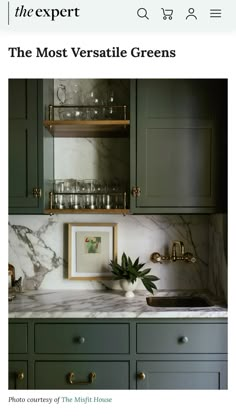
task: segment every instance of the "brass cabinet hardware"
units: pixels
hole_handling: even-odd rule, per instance
[[[187,336],[182,336],[184,337],[180,337],[179,342],[183,344],[187,344],[189,340]]]
[[[88,381],[74,381],[75,375],[75,373],[74,372],[70,372],[68,375],[68,380],[71,385],[78,385],[83,384],[81,385],[91,384],[95,381],[96,377],[96,373],[94,372],[90,372],[88,376]]]
[[[24,380],[24,372],[18,372],[16,375],[17,380],[21,380],[20,381]]]
[[[54,120],[54,106],[53,105],[49,105],[48,110],[49,115],[49,119],[50,121]]]
[[[53,209],[53,192],[49,192],[49,209]]]
[[[133,197],[139,197],[141,193],[141,191],[140,187],[133,187],[132,189],[132,193]]]
[[[138,379],[141,380],[145,380],[146,376],[144,372],[139,372],[137,375]]]
[[[33,189],[32,193],[35,198],[41,198],[42,192],[41,188],[36,187],[34,188]]]

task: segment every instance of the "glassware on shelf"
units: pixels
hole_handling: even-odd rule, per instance
[[[60,83],[57,89],[57,97],[60,105],[62,105],[66,103],[67,95],[66,87],[65,85],[61,83],[61,85]]]
[[[114,91],[110,90],[112,91],[109,91],[108,96],[108,105],[109,105],[113,106],[114,104],[115,97],[114,96]]]
[[[76,192],[77,184],[77,180],[75,179],[65,179],[64,182],[64,192],[67,193],[74,193]]]
[[[72,209],[78,209],[80,208],[80,204],[79,195],[75,194],[72,194],[68,196],[68,207]]]
[[[74,114],[74,118],[77,120],[85,120],[87,116],[86,109],[80,108],[79,107],[75,109]]]
[[[58,179],[54,181],[54,192],[57,193],[63,193],[64,191],[64,180],[60,179]]]
[[[99,209],[105,209],[105,210],[126,208],[126,194],[121,186],[119,182],[115,181],[108,183],[101,180],[91,179],[85,179],[83,180],[70,178],[72,179],[58,179],[54,181],[54,194],[50,193],[51,195],[50,208],[65,209],[92,209],[90,210]]]
[[[62,120],[74,120],[75,118],[75,110],[73,108],[69,108],[61,107],[63,108],[59,108],[58,115],[59,115],[59,119]]]
[[[65,205],[64,199],[64,195],[62,194],[56,194],[54,198],[54,202],[55,208],[59,209],[61,209],[59,210],[64,209]]]

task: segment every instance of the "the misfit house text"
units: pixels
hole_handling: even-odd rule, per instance
[[[72,47],[69,49],[65,48],[59,49],[50,49],[47,47],[42,48],[40,47],[36,47],[35,51],[31,50],[26,50],[19,47],[9,47],[8,49],[11,58],[28,58],[32,57],[41,58],[67,58],[71,56],[71,55],[75,58],[125,58],[129,56],[136,58],[171,58],[176,57],[176,51],[167,49],[142,49],[136,46],[130,49],[129,51],[116,46],[117,47],[113,47],[104,49],[85,49],[78,47]]]

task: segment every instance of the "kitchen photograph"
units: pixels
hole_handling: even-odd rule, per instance
[[[9,79],[9,243],[8,262],[9,328],[9,390],[223,390],[227,389],[227,131],[228,79],[158,79]]]

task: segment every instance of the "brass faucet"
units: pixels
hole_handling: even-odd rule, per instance
[[[176,261],[180,259],[181,261],[183,258],[185,253],[185,249],[184,244],[182,241],[174,241],[172,247],[172,251],[171,260],[175,262]],[[177,255],[177,246],[179,246],[180,254],[181,255]]]
[[[196,257],[194,257],[192,253],[188,252],[185,252],[185,247],[183,242],[181,241],[174,241],[172,247],[172,251],[171,255],[161,255],[160,253],[156,252],[152,253],[150,259],[153,263],[160,263],[168,261],[173,261],[173,262],[177,261],[181,261],[195,263],[196,261]],[[179,248],[179,253],[177,252],[177,248]]]

